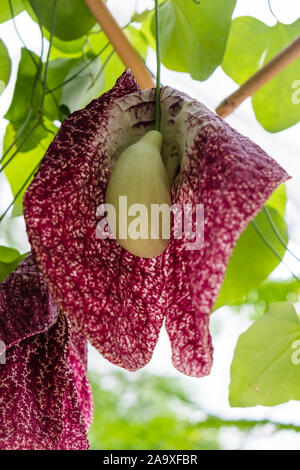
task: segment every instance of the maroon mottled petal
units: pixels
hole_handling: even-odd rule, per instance
[[[86,412],[88,404],[84,405],[83,413],[81,409],[82,399],[79,395],[77,384],[81,380],[85,384],[87,380],[85,366],[77,359],[69,359],[76,355],[71,340],[74,335],[70,330],[67,319],[63,314],[58,316],[57,308],[49,297],[48,290],[34,262],[33,257],[29,256],[0,286],[0,302],[1,336],[6,344],[6,363],[0,365],[0,449],[88,449],[86,433]]]
[[[53,450],[62,449],[88,449],[88,444],[85,428],[80,409],[72,370],[67,363],[67,351],[68,329],[66,319],[62,314],[55,325],[45,332],[26,339],[9,349],[6,356],[6,364],[0,365],[0,449],[18,450],[37,449]]]
[[[12,345],[29,336],[45,331],[56,322],[58,315],[57,307],[49,296],[48,289],[41,275],[37,269],[33,256],[30,254],[20,263],[16,270],[7,277],[0,285],[0,340],[4,342],[7,349]],[[19,301],[24,298],[23,302]]]
[[[126,72],[111,91],[67,119],[48,151],[25,197],[24,206],[28,235],[39,266],[46,278],[52,295],[77,329],[83,332],[105,357],[114,363],[131,370],[141,367],[150,360],[164,316],[167,315],[166,326],[171,339],[174,365],[185,374],[200,376],[210,372],[212,349],[208,326],[208,315],[211,311],[222,282],[230,254],[239,235],[278,184],[287,178],[285,172],[257,146],[234,131],[219,118],[191,98],[168,87],[162,89],[162,130],[164,137],[163,153],[168,166],[176,168],[176,157],[181,157],[181,169],[172,189],[173,203],[205,203],[206,242],[201,251],[190,252],[185,249],[185,240],[171,242],[169,248],[161,255],[150,260],[137,258],[123,250],[114,240],[97,240],[96,235],[96,207],[104,202],[105,192],[114,163],[122,151],[153,127],[155,114],[154,90],[139,91],[129,72]]]
[[[170,249],[173,255],[173,271],[168,283],[169,291],[173,297],[166,315],[166,326],[172,345],[172,359],[176,368],[187,375],[200,377],[209,373],[212,365],[212,345],[208,327],[209,317],[224,279],[226,268],[231,254],[237,240],[250,221],[257,213],[278,185],[288,179],[286,172],[260,148],[251,141],[234,130],[224,121],[201,104],[189,98],[183,93],[167,88],[162,93],[163,106],[170,110],[168,119],[171,127],[179,124],[186,129],[184,154],[181,165],[181,170],[172,188],[172,202],[180,204],[203,204],[205,214],[204,243],[200,251],[186,250],[182,240],[173,240]]]
[[[139,89],[131,74],[126,71],[112,90],[93,102],[84,110],[74,113],[65,121],[59,133],[51,145],[25,197],[24,204],[28,235],[39,266],[47,280],[51,293],[60,307],[69,317],[76,329],[84,333],[95,347],[111,362],[131,370],[142,367],[150,360],[162,324],[166,295],[163,291],[166,263],[165,257],[148,260],[137,258],[123,250],[115,241],[96,239],[96,209],[104,200],[105,192],[112,166],[112,151],[106,147],[113,145],[115,135],[119,142],[119,118],[123,111],[117,108],[112,111],[111,106],[115,99]],[[112,118],[116,126],[107,126]]]

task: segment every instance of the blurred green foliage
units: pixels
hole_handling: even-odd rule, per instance
[[[178,380],[143,374],[137,374],[130,377],[119,371],[109,375],[100,376],[94,375],[90,377],[93,387],[95,411],[94,420],[89,436],[91,448],[96,449],[192,449],[219,449],[218,432],[213,429],[207,431],[193,424],[192,420],[183,416],[197,412],[197,406],[190,399]]]
[[[239,337],[231,367],[231,380],[229,398],[231,406],[245,407],[258,405],[273,406],[292,400],[300,400],[300,321],[293,305],[286,302],[277,302],[270,305],[267,313],[260,318],[254,323]]]

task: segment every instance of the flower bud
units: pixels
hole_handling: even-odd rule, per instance
[[[169,178],[160,153],[162,144],[162,134],[157,131],[150,131],[140,139],[140,140],[123,151],[119,157],[113,169],[106,191],[106,204],[110,204],[115,208],[116,214],[116,237],[119,244],[130,253],[143,258],[151,258],[157,256],[167,248],[170,238],[170,207],[171,203]],[[112,221],[108,215],[108,222],[111,227]]]

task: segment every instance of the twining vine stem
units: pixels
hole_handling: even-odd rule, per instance
[[[275,234],[277,238],[281,244],[285,249],[288,252],[294,257],[294,259],[300,263],[300,258],[295,255],[288,247],[275,224],[267,205],[266,204],[263,208],[269,223],[271,225],[272,229]]]
[[[224,118],[231,114],[245,99],[251,96],[298,58],[300,57],[300,36],[299,36],[272,59],[248,80],[236,91],[225,99],[221,103],[216,109],[217,114]]]
[[[141,58],[132,46],[112,15],[106,6],[103,0],[84,0],[95,18],[113,46],[116,52],[124,63],[125,67],[130,68],[137,81],[142,89],[154,87],[154,83],[151,75]],[[300,36],[284,49],[232,94],[225,99],[216,109],[217,114],[224,118],[231,114],[245,99],[251,96],[294,61],[300,56]]]
[[[153,87],[154,85],[152,78],[143,62],[129,42],[121,29],[107,8],[102,0],[85,0],[92,13],[126,67],[130,68],[137,81],[142,89]],[[235,93],[222,102],[216,111],[223,117],[229,115],[241,102],[260,88],[296,59],[300,56],[300,36],[291,44],[273,59],[247,82]],[[156,51],[157,66],[156,81],[156,111],[155,128],[159,131],[161,114],[160,105],[160,69],[161,61],[160,56],[158,0],[155,0]],[[282,258],[264,236],[254,221],[252,222],[255,229],[276,256],[282,261]],[[299,281],[299,278],[290,270],[293,277]],[[284,244],[284,241],[280,235],[280,239]],[[278,235],[276,227],[276,234]]]
[[[161,67],[160,46],[159,23],[159,9],[158,0],[155,0],[155,18],[156,40],[156,59],[157,63],[156,86],[156,96],[155,103],[156,101],[155,112],[155,129],[160,132],[161,116],[160,93],[160,77]]]

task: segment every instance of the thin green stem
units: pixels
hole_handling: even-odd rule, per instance
[[[0,164],[4,160],[7,155],[17,142],[21,136],[26,126],[29,121],[32,114],[32,109],[30,109],[22,125],[18,131],[13,141],[3,154],[0,160]]]
[[[74,79],[84,71],[85,71],[87,67],[88,67],[110,46],[110,42],[107,42],[105,46],[91,59],[86,63],[88,64],[85,65],[74,74],[66,80],[62,82],[56,86],[51,89],[47,89],[46,94],[51,93],[55,91],[60,88]],[[100,31],[88,33],[87,37],[92,34],[96,34],[103,33],[102,29]],[[129,22],[121,29],[126,29],[130,24],[130,22]],[[98,72],[101,73],[101,72],[102,71]]]
[[[41,67],[42,65],[42,59],[44,51],[44,37],[43,28],[40,17],[38,11],[37,11],[33,8],[35,14],[38,22],[41,36],[42,40],[42,45],[40,59]],[[50,94],[57,109],[59,115],[61,118],[61,111],[60,113],[59,105],[54,94],[50,91]],[[43,86],[43,82],[41,82],[42,84]],[[48,93],[47,89],[46,92],[47,93]]]
[[[276,20],[278,23],[278,19],[274,13],[271,5],[271,0],[268,0],[268,3],[269,9],[272,15]]]
[[[40,77],[42,69],[43,64],[44,44],[44,36],[41,21],[39,16],[33,5],[32,6],[33,10],[37,18],[41,36],[41,49],[38,66],[37,73],[34,80],[33,88],[31,96],[31,106],[33,106],[33,99],[34,91],[36,86],[36,82],[40,80]]]
[[[36,61],[34,56],[30,50],[27,47],[23,39],[18,30],[15,20],[14,9],[13,11],[12,1],[10,0],[8,0],[10,10],[12,18],[13,24],[15,31],[27,53],[28,53],[35,66],[38,67],[38,63]]]
[[[50,93],[55,91],[60,88],[74,79],[81,73],[93,62],[107,49],[110,44],[109,41],[99,52],[78,71],[68,79],[56,86],[51,89],[48,89],[46,93]]]
[[[33,112],[33,102],[35,90],[38,82],[39,81],[42,68],[42,58],[44,47],[44,40],[43,35],[41,29],[42,38],[41,49],[41,53],[38,64],[36,61],[31,51],[27,47],[22,37],[19,32],[16,24],[14,20],[14,13],[12,4],[11,0],[8,0],[11,13],[13,21],[14,28],[24,47],[27,52],[31,58],[36,68],[36,73],[34,77],[33,82],[30,99],[30,106],[26,117],[23,123],[17,133],[13,141],[8,148],[3,154],[0,160],[1,164],[5,158],[16,144],[22,135],[24,130],[29,122]],[[14,153],[6,163],[5,166],[0,169],[0,174],[4,167],[8,165],[13,159],[20,149],[30,136],[35,128],[35,127],[29,131],[23,140],[20,145]]]
[[[42,68],[42,59],[44,48],[44,39],[41,22],[39,17],[36,11],[34,9],[34,12],[36,15],[41,33],[42,39],[42,43],[41,54],[39,60],[39,62],[37,62],[31,50],[28,49],[21,35],[18,30],[14,17],[14,14],[11,0],[8,0],[11,13],[14,27],[15,31],[19,38],[26,52],[30,57],[33,63],[37,70],[37,72],[34,78],[33,86],[31,96],[31,105],[33,100],[34,91],[36,87],[37,81],[40,81],[40,76]]]
[[[251,222],[254,228],[257,233],[279,261],[283,263],[283,264],[290,272],[293,277],[299,282],[300,282],[300,278],[295,274],[283,260],[282,258],[275,249],[269,241],[265,236],[254,220],[251,221],[253,222]]]
[[[0,219],[0,224],[4,218],[11,208],[15,203],[19,197],[29,181],[38,168],[40,163],[40,161],[34,168],[21,187],[16,194],[13,200],[12,201],[3,213],[1,214]]]
[[[104,70],[107,65],[114,54],[115,52],[115,50],[113,49],[105,60],[103,64],[95,77],[89,87],[89,90],[95,84],[100,77]]]
[[[34,4],[31,4],[32,8],[36,16],[38,23],[41,36],[41,47],[40,60],[42,60],[44,52],[44,35],[41,20],[39,15],[35,9]]]
[[[19,38],[26,52],[30,57],[33,63],[36,68],[36,73],[34,77],[31,93],[30,99],[30,103],[29,114],[32,114],[33,108],[33,102],[34,94],[36,87],[38,81],[39,81],[42,68],[42,58],[44,47],[44,43],[43,34],[42,36],[41,57],[40,55],[39,62],[37,62],[32,52],[27,47],[18,29],[15,21],[13,8],[11,0],[8,0],[9,6],[11,13],[14,27],[15,31]],[[25,122],[27,123],[27,118],[26,116]],[[24,123],[21,128],[24,129]],[[1,162],[2,160],[5,157],[2,157]]]
[[[50,133],[55,136],[56,134],[53,130],[49,129],[42,121],[41,124],[40,124],[43,129],[48,133]]]
[[[160,93],[160,86],[161,64],[160,47],[159,26],[159,9],[158,0],[155,0],[155,17],[156,39],[156,57],[157,65],[156,84],[155,103],[156,101],[155,122],[155,130],[160,131],[161,120],[161,116]]]

